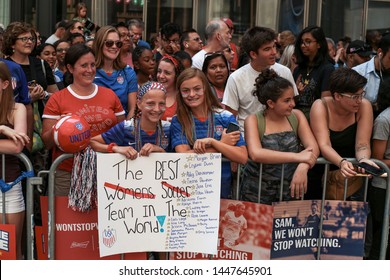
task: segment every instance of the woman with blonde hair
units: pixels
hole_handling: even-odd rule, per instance
[[[93,50],[95,54],[96,62],[96,74],[94,82],[98,85],[109,88],[114,91],[119,98],[124,109],[126,111],[127,119],[129,119],[133,116],[136,104],[136,95],[138,90],[137,77],[135,71],[121,60],[120,55],[120,50],[124,43],[120,39],[120,35],[116,28],[111,26],[104,26],[99,29],[95,36],[93,46]]]

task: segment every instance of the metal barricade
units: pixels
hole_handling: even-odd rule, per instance
[[[34,198],[33,185],[38,185],[43,183],[38,177],[27,177],[26,180],[26,202],[25,200],[26,206],[26,222],[27,242],[26,257],[29,261],[33,259],[34,251],[34,213],[33,209],[34,205]],[[21,153],[19,154],[11,155],[16,157],[23,163],[25,167],[27,172],[33,172],[33,166],[31,162],[25,154]],[[2,193],[3,211],[2,212],[3,223],[6,223],[5,198],[6,193]],[[6,155],[2,154],[2,178],[5,179],[5,156]]]
[[[55,171],[60,163],[64,160],[73,157],[73,154],[63,154],[53,162],[49,171],[48,194],[49,198],[48,229],[48,258],[53,260],[55,255],[55,202],[54,189]],[[381,244],[380,255],[380,259],[385,259],[386,255],[387,244],[389,236],[390,195],[390,170],[388,166],[381,161],[374,159],[370,159],[379,166],[384,169],[389,176],[387,178],[387,183],[383,222]],[[323,185],[322,202],[325,201],[326,185],[326,180],[328,175],[330,162],[322,158],[318,158],[316,164],[323,164],[325,169],[324,176]],[[233,198],[239,199],[240,187],[241,168],[239,167],[237,173],[237,182],[234,190],[233,191]],[[321,217],[319,233],[321,237],[324,211],[324,203],[322,203],[321,212]],[[365,180],[364,201],[366,201],[368,188],[368,179],[366,176]],[[261,189],[262,163],[260,165],[259,190]],[[347,188],[346,190],[347,180],[344,181],[344,200],[346,200]],[[281,182],[281,188],[280,199],[282,199],[282,190],[284,173],[282,171]],[[356,158],[347,158],[347,160],[353,163],[357,163]],[[320,250],[318,250],[318,254],[320,254]],[[32,194],[32,187],[31,192]],[[259,200],[260,202],[260,195]],[[32,214],[32,207],[31,212]]]
[[[381,240],[380,254],[379,259],[386,259],[386,251],[388,242],[389,234],[390,203],[390,168],[386,164],[379,160],[375,159],[370,159],[382,168],[383,168],[388,175],[386,181],[387,181],[386,188],[386,194],[385,201],[383,222]],[[319,239],[321,239],[322,234],[322,230],[325,201],[326,187],[326,183],[329,171],[330,162],[323,158],[318,158],[316,164],[316,165],[320,164],[324,165],[325,171],[323,176],[322,195],[322,205],[320,214],[321,220],[320,219]],[[242,166],[238,168],[237,183],[233,192],[235,199],[239,199],[240,195],[240,182]],[[259,184],[258,203],[260,203],[261,193],[261,187],[263,168],[263,164],[259,164]],[[281,202],[283,198],[284,164],[282,164],[282,172],[280,180],[280,191],[279,196]],[[366,202],[367,198],[368,186],[368,177],[364,177],[364,201]],[[347,178],[344,182],[344,191],[343,200],[345,201],[347,197],[347,186],[348,182]],[[350,162],[354,164],[358,163],[355,158],[345,158]],[[318,242],[318,254],[317,258],[319,258],[320,252],[320,246],[321,242]]]

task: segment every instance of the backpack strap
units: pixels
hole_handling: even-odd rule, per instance
[[[292,111],[290,115],[287,117],[289,122],[295,133],[296,134],[297,134],[298,124],[299,126],[298,120],[296,116],[293,111]]]
[[[257,122],[258,126],[258,130],[260,141],[261,141],[265,132],[265,122],[264,111],[262,110],[257,112],[256,113]]]
[[[265,132],[265,122],[264,111],[260,111],[256,113],[256,115],[258,126],[258,130],[260,141],[261,141]],[[287,117],[288,120],[295,133],[296,134],[297,134],[298,124],[299,126],[298,119],[294,113],[295,112],[291,112],[290,116]]]

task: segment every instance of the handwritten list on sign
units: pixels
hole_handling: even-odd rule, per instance
[[[188,251],[212,254],[217,252],[221,171],[221,155],[212,153],[199,155],[195,154],[155,153],[147,157],[140,157],[135,160],[129,160],[118,154],[104,154],[98,153],[97,160],[99,240],[100,255],[104,256],[129,252],[162,251],[172,252],[177,251]]]

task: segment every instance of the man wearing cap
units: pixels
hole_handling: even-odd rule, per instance
[[[364,43],[364,42],[360,40],[356,40],[351,42],[348,46],[346,50],[346,64],[348,68],[352,68],[358,65],[366,62],[370,60],[371,56],[373,53],[370,46]]]
[[[53,44],[58,40],[63,37],[64,34],[68,23],[68,21],[64,20],[59,22],[55,25],[55,32],[44,42],[46,43]]]
[[[227,25],[223,20],[217,19],[218,20],[213,20],[208,23],[205,29],[205,35],[207,42],[204,48],[197,53],[192,57],[192,67],[202,70],[204,60],[207,53],[222,51],[229,46],[232,37],[229,29]]]
[[[375,102],[376,103],[379,88],[381,81],[383,81],[385,77],[390,76],[390,53],[389,49],[390,45],[390,34],[382,37],[378,45],[377,54],[373,58],[366,62],[351,68],[367,79],[367,83],[365,89],[365,98],[369,100],[374,106],[374,114],[376,110]]]
[[[232,71],[236,70],[238,66],[239,56],[239,47],[232,41],[230,41],[229,46],[230,44],[230,49],[234,52],[233,57],[233,59],[230,66],[231,70]],[[229,18],[223,18],[222,20],[225,22],[229,29],[230,30],[231,36],[233,36],[234,28],[234,26],[232,20]]]

